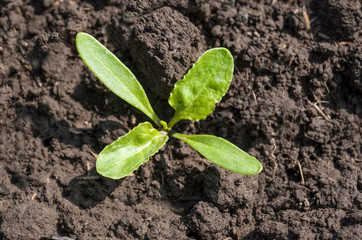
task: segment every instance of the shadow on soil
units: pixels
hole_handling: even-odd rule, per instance
[[[94,207],[101,202],[104,201],[108,194],[112,192],[121,184],[123,180],[115,180],[103,177],[97,173],[95,168],[92,168],[87,175],[80,176],[73,178],[63,192],[63,197],[67,198],[71,202],[75,205],[82,208],[90,208]]]
[[[187,167],[185,166],[175,169],[172,174],[167,174],[167,171],[161,170],[166,163],[164,159],[161,157],[160,165],[161,173],[160,171],[161,176],[154,176],[162,183],[159,191],[163,200],[167,200],[171,203],[173,212],[182,216],[187,217],[187,215],[194,205],[200,201],[206,201],[216,202],[218,199],[218,195],[220,187],[220,172],[214,167],[209,167],[202,171],[196,168],[193,168],[187,172]],[[182,187],[180,187],[180,182],[182,182]],[[158,168],[160,167],[156,166],[154,167]]]
[[[26,125],[30,123],[32,135],[36,138],[40,138],[46,147],[51,147],[51,140],[56,139],[60,142],[80,148],[85,144],[92,147],[97,141],[100,138],[108,132],[121,129],[127,132],[128,130],[119,122],[110,120],[100,121],[98,123],[95,127],[89,128],[75,128],[70,125],[67,120],[63,120],[57,121],[49,105],[44,103],[39,103],[38,106],[30,105],[21,105],[16,108],[17,117],[15,121],[18,129],[20,131],[24,130]],[[103,145],[98,147],[104,147]]]

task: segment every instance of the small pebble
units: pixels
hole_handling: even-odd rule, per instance
[[[246,22],[248,19],[248,13],[240,11],[239,11],[236,16],[236,21],[242,22]]]

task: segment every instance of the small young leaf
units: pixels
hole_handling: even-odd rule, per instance
[[[184,141],[185,141],[202,155],[214,163],[219,165],[222,167],[231,171],[245,175],[253,175],[258,173],[262,171],[262,166],[260,162],[255,158],[243,151],[233,144],[222,138],[217,137],[210,135],[185,135],[176,133],[171,136]]]
[[[76,39],[76,43],[79,54],[85,63],[96,76],[115,94],[144,113],[160,127],[160,121],[150,104],[143,88],[132,73],[120,60],[93,37],[90,35],[82,32],[77,34]]]
[[[204,53],[185,76],[182,80],[176,82],[175,86],[170,95],[169,99],[169,103],[175,110],[175,114],[167,126],[173,127],[175,123],[183,119],[193,120],[197,120],[205,119],[215,109],[215,103],[220,101],[227,91],[231,82],[233,73],[234,65],[231,53],[226,48],[216,48],[208,50]]]
[[[114,179],[119,179],[128,175],[138,168],[142,164],[147,161],[148,161],[149,157],[156,153],[164,145],[169,138],[165,132],[156,130],[148,121],[140,124],[128,133],[104,148],[97,158],[96,167],[98,173],[103,176]]]

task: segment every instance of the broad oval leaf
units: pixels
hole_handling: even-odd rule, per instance
[[[94,74],[115,94],[144,113],[160,127],[160,121],[150,104],[144,90],[138,81],[129,69],[112,53],[93,37],[86,33],[81,32],[76,35],[76,43],[79,54],[85,63]]]
[[[197,120],[205,119],[215,109],[215,103],[220,101],[227,91],[232,79],[234,66],[232,54],[225,48],[214,48],[205,52],[184,77],[183,79],[177,82],[169,97],[169,104],[175,109],[175,114],[169,123],[169,127],[173,127],[175,123],[183,119],[192,120]]]
[[[150,156],[154,155],[166,142],[168,138],[167,134],[154,128],[148,121],[140,124],[128,133],[104,148],[98,156],[96,164],[96,168],[98,173],[103,176],[114,179],[119,179],[128,175],[138,168],[142,164],[148,160]]]
[[[260,162],[255,158],[251,156],[233,144],[222,138],[210,135],[185,135],[176,133],[171,136],[184,141],[185,141],[202,155],[208,159],[212,162],[221,166],[222,167],[231,171],[245,175],[253,175],[258,173],[262,171],[262,166]]]

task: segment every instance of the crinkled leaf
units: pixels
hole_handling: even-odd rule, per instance
[[[255,158],[251,156],[233,144],[222,138],[209,135],[185,135],[176,133],[171,136],[184,141],[190,145],[202,155],[208,159],[212,162],[221,166],[222,167],[231,171],[245,175],[251,175],[259,173],[262,169],[261,163]]]
[[[127,176],[135,170],[142,164],[148,160],[150,156],[154,155],[166,142],[168,138],[167,134],[154,128],[148,121],[140,124],[128,133],[104,148],[98,156],[96,164],[97,172],[103,176],[114,179],[118,179]]]
[[[82,32],[77,34],[76,39],[76,43],[79,54],[85,63],[96,76],[115,94],[144,113],[158,125],[160,126],[160,121],[150,104],[143,88],[129,69],[112,53],[93,37],[90,35]]]
[[[216,48],[208,50],[204,53],[185,76],[183,79],[177,82],[169,97],[169,103],[175,110],[175,114],[169,124],[171,128],[174,124],[183,119],[193,120],[197,120],[205,119],[215,109],[215,103],[220,101],[227,91],[231,82],[233,73],[234,65],[231,53],[226,48]]]

